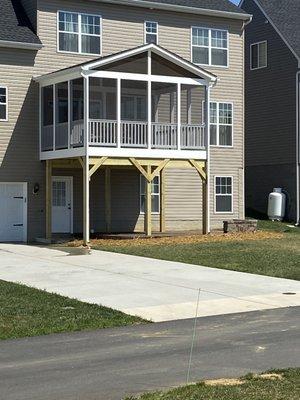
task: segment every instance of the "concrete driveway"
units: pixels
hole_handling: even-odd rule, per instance
[[[198,316],[208,316],[294,306],[300,306],[300,282],[198,266],[93,250],[90,254],[84,254],[81,249],[64,249],[14,244],[0,244],[0,279],[17,282],[91,303],[100,304],[155,321],[164,321],[195,317],[198,294],[200,289]]]

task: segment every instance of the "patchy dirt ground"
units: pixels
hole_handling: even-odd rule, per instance
[[[126,246],[137,246],[141,245],[143,246],[185,244],[202,243],[223,242],[250,241],[272,239],[279,239],[283,238],[283,233],[279,232],[263,231],[259,231],[255,232],[239,233],[232,234],[214,233],[206,236],[204,235],[179,236],[169,237],[168,236],[157,238],[144,238],[122,239],[92,239],[90,243],[91,247],[96,246],[110,246],[114,247],[119,246],[125,247]],[[79,247],[83,245],[82,240],[75,240],[68,243],[68,246],[75,247]]]

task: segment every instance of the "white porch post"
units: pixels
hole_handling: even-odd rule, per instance
[[[117,148],[121,148],[121,80],[119,77],[117,80]]]
[[[177,85],[177,140],[178,150],[181,150],[181,85],[179,82]]]
[[[205,103],[206,107],[205,114],[206,146],[207,159],[206,162],[206,177],[207,175],[206,184],[206,219],[205,224],[206,232],[204,233],[210,233],[211,229],[210,222],[210,183],[211,185],[210,178],[210,86],[208,83],[205,87]]]
[[[187,90],[187,123],[190,125],[192,121],[192,95],[191,90],[189,87]]]
[[[147,142],[148,149],[151,149],[152,145],[152,83],[151,79],[152,69],[152,61],[151,52],[149,49],[148,54],[148,59],[147,57],[148,63],[148,78],[147,95],[148,99],[147,102],[148,110],[147,115],[148,119]]]
[[[71,123],[72,113],[71,104],[73,103],[72,96],[72,84],[70,80],[68,82],[68,149],[70,149],[71,137]]]
[[[57,106],[56,102],[57,98],[56,93],[56,84],[53,84],[53,151],[55,151],[55,147],[56,131],[56,116]]]
[[[90,232],[89,193],[89,77],[85,75],[84,80],[84,130],[85,152],[85,157],[83,165],[83,241],[85,246],[88,246],[90,239]]]

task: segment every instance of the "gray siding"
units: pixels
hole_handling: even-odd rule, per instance
[[[280,186],[289,191],[291,198],[295,200],[296,182],[294,178],[296,158],[295,148],[296,144],[296,98],[295,79],[297,68],[297,61],[283,41],[252,0],[246,0],[243,6],[244,10],[254,15],[252,23],[246,27],[246,78],[245,82],[246,110],[245,114],[246,120],[245,130],[246,142],[246,194],[247,198],[246,207],[255,209],[262,212],[266,212],[267,195],[274,186]],[[268,43],[268,67],[256,70],[250,70],[250,44],[266,40]],[[293,204],[289,214],[290,219],[295,217],[295,204]],[[255,173],[259,173],[256,178]]]

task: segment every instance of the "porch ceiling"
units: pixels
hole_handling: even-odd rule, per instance
[[[79,64],[37,77],[34,79],[43,86],[68,80],[75,79],[84,75],[89,75],[93,71],[101,69],[105,66],[109,67],[110,64],[113,64],[119,61],[125,60],[137,55],[148,52],[159,56],[171,65],[177,65],[183,72],[183,70],[190,74],[194,77],[204,81],[207,84],[217,82],[217,76],[175,54],[164,48],[155,44],[148,44],[103,57],[101,57],[95,60]]]

